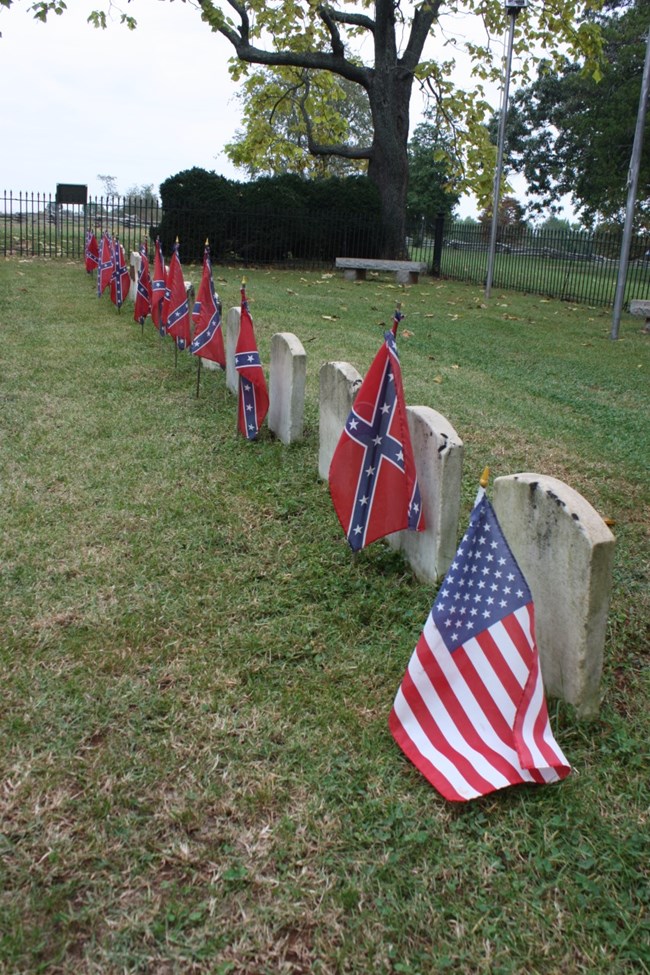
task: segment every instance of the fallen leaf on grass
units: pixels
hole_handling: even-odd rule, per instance
[[[433,378],[433,382],[440,384],[444,381],[442,375],[438,374]]]
[[[415,334],[407,329],[403,329],[401,332],[401,337],[405,338],[409,338],[413,336]]]
[[[338,317],[339,316],[324,315],[320,315],[323,320],[332,321],[336,321]]]

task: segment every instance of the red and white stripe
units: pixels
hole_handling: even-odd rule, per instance
[[[534,635],[534,609],[530,603],[468,641],[452,653],[446,648],[430,613],[399,690],[389,720],[392,735],[410,760],[445,798],[455,801],[468,800],[514,784],[557,782],[571,770],[550,729]]]

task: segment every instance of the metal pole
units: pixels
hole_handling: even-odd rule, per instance
[[[618,340],[621,313],[623,307],[635,207],[644,131],[646,109],[650,87],[650,30],[647,35],[645,60],[635,134],[628,176],[628,189],[626,213],[619,265],[610,336],[611,340]]]
[[[503,97],[499,126],[497,157],[494,185],[493,206],[485,290],[485,298],[489,300],[491,293],[499,212],[500,189],[504,150],[506,122],[509,92],[515,23],[519,10],[509,8],[508,13],[510,20]]]

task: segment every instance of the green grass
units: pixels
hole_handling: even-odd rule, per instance
[[[495,288],[506,288],[524,293],[537,294],[584,304],[612,306],[617,286],[618,264],[612,260],[603,264],[586,260],[572,260],[570,255],[561,260],[537,255],[523,255],[497,252],[494,259],[493,280]],[[483,249],[462,251],[444,248],[441,257],[441,272],[443,276],[468,282],[484,283],[486,275],[487,249],[487,243]],[[624,296],[625,304],[634,299],[646,299],[650,294],[650,264],[644,263],[639,266],[633,262],[629,265]],[[431,249],[411,248],[410,258],[431,261]]]
[[[353,285],[333,275],[249,271],[247,292],[264,363],[274,331],[295,331],[308,353],[306,438],[287,448],[264,433],[251,445],[236,434],[236,405],[221,374],[204,372],[197,400],[194,362],[160,341],[148,321],[142,335],[129,305],[118,315],[106,296],[99,302],[80,262],[7,261],[0,264],[2,291],[0,625],[0,735],[0,971],[8,975],[166,973],[438,973],[537,975],[650,972],[648,788],[650,603],[648,577],[649,345],[636,319],[625,317],[619,343],[608,342],[609,313],[497,291],[486,309],[478,288],[432,281],[401,289],[384,277]],[[400,347],[407,401],[431,406],[447,416],[464,439],[463,525],[485,463],[495,476],[529,469],[563,478],[616,524],[617,545],[600,719],[583,724],[567,705],[549,701],[554,731],[576,772],[556,787],[511,789],[462,806],[446,804],[405,760],[386,729],[390,706],[436,592],[415,580],[399,557],[380,542],[352,558],[318,473],[318,370],[323,361],[341,359],[366,371],[398,299],[404,303]],[[238,303],[239,272],[219,267],[214,274],[225,308]]]

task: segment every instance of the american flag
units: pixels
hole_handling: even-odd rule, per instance
[[[141,262],[138,275],[136,296],[134,306],[134,321],[142,325],[147,317],[151,312],[152,306],[152,285],[146,243],[143,243],[140,250]]]
[[[170,262],[164,301],[162,309],[162,323],[167,333],[175,339],[178,349],[183,350],[189,346],[191,341],[189,306],[184,278],[179,256],[179,245],[177,240],[174,246]]]
[[[99,260],[97,278],[97,291],[98,297],[101,297],[105,289],[110,283],[113,276],[115,264],[114,260],[113,243],[108,233],[104,231],[101,237],[99,252]]]
[[[85,263],[86,271],[90,274],[98,267],[99,261],[99,246],[94,232],[90,229],[86,232],[85,245]]]
[[[156,237],[154,256],[154,267],[152,283],[152,319],[154,324],[163,335],[164,333],[164,327],[162,321],[162,304],[165,296],[166,286],[166,276],[164,259],[160,239]]]
[[[329,472],[329,486],[334,507],[351,548],[356,551],[384,536],[403,529],[421,530],[425,528],[421,499],[407,419],[398,353],[393,331],[386,331],[381,347],[360,387],[331,461]]]
[[[110,288],[111,300],[119,310],[126,299],[128,295],[130,287],[130,278],[128,269],[126,262],[124,248],[116,236],[113,243],[114,263],[114,269],[110,284]]]
[[[242,435],[251,440],[256,439],[268,411],[269,400],[266,382],[256,342],[253,325],[248,306],[245,289],[242,285],[241,292],[240,327],[235,352],[235,367],[239,375],[238,418],[238,429]]]
[[[218,363],[224,370],[226,366],[221,316],[221,303],[214,289],[209,245],[206,243],[205,247],[202,277],[192,313],[192,318],[196,326],[190,349],[191,353]]]
[[[551,731],[544,694],[534,630],[534,607],[530,590],[510,550],[484,489],[480,488],[469,525],[435,601],[395,699],[389,722],[391,733],[408,758],[447,800],[465,801],[511,785],[526,783],[548,784],[565,778],[571,770]]]

